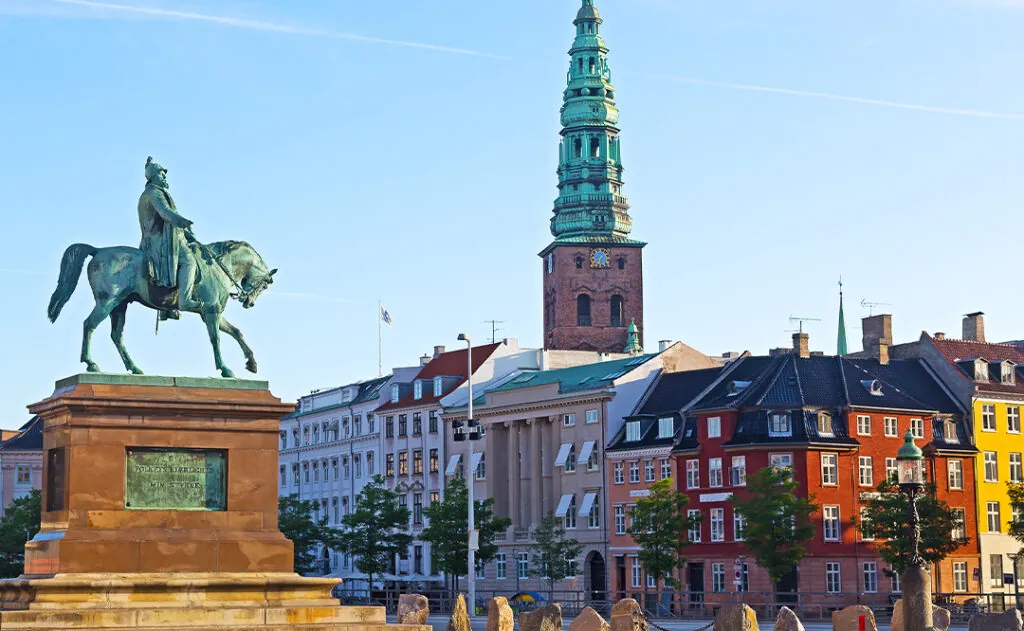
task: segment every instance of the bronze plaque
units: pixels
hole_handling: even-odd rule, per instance
[[[226,510],[226,451],[220,450],[131,447],[127,449],[125,492],[125,508],[135,510],[168,510],[217,511]]]

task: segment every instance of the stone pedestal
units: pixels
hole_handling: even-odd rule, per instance
[[[922,565],[909,565],[902,575],[901,580],[904,626],[905,631],[927,631],[933,627],[933,619],[931,579],[929,572]]]
[[[330,593],[340,579],[302,578],[293,572],[293,545],[277,528],[279,418],[293,410],[270,393],[265,382],[85,374],[59,381],[53,395],[29,408],[43,419],[44,468],[41,531],[26,546],[24,577],[0,582],[0,629],[181,629],[193,630],[290,629],[324,631],[386,628],[383,607],[340,607]]]

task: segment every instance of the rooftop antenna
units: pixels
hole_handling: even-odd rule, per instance
[[[504,330],[496,325],[504,323],[506,321],[494,320],[486,320],[482,322],[491,325],[492,330],[491,343],[495,343],[496,339],[496,334],[498,330]]]
[[[786,332],[796,332],[803,333],[803,326],[804,322],[819,322],[822,320],[819,318],[805,317],[798,317],[790,315],[789,319],[790,322],[798,322],[798,330],[790,330]]]
[[[869,311],[869,317],[873,315],[873,308],[883,306],[891,306],[891,303],[877,302],[870,302],[863,298],[860,304],[863,308],[867,308]]]

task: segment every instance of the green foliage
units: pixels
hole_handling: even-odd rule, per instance
[[[431,504],[423,511],[429,522],[420,535],[420,540],[430,544],[435,561],[434,567],[438,570],[454,576],[465,575],[468,563],[468,491],[465,480],[461,478],[452,478],[445,490],[444,499]],[[474,518],[476,527],[479,532],[479,549],[476,553],[477,568],[493,559],[497,553],[497,547],[494,543],[495,536],[507,529],[511,522],[509,518],[498,518],[493,515],[493,497],[486,500],[474,502]]]
[[[802,559],[806,551],[806,543],[816,535],[811,516],[819,507],[813,501],[813,495],[806,498],[797,496],[797,484],[788,468],[765,467],[747,478],[747,492],[743,498],[731,496],[735,511],[742,515],[746,521],[744,533],[746,546],[754,556],[758,565],[768,573],[773,583],[778,584]]]
[[[553,512],[549,512],[534,529],[532,534],[534,541],[533,565],[529,571],[532,575],[545,579],[549,585],[549,590],[553,591],[555,582],[562,579],[576,574],[577,560],[584,548],[575,538],[567,538],[563,518],[556,516]]]
[[[399,504],[398,495],[386,486],[382,477],[377,475],[363,489],[357,498],[353,512],[345,516],[342,521],[344,529],[337,537],[335,546],[355,558],[355,568],[368,575],[369,584],[372,588],[374,575],[379,575],[389,571],[393,556],[406,550],[414,537],[402,531],[408,529],[410,510]]]
[[[677,491],[670,477],[659,481],[650,486],[650,496],[639,499],[631,511],[631,522],[629,533],[640,549],[637,556],[647,574],[677,588],[681,585],[674,572],[685,565],[685,549],[689,544],[687,531],[699,523],[699,517],[689,517],[684,509],[688,503],[688,496]]]
[[[300,574],[309,574],[318,573],[320,568],[317,556],[317,546],[328,545],[334,536],[333,530],[326,526],[326,516],[315,522],[313,515],[315,507],[314,502],[301,500],[295,495],[279,498],[279,529],[294,545],[294,563],[295,571]]]
[[[878,495],[869,495],[863,502],[864,514],[860,521],[861,536],[880,540],[878,546],[882,557],[899,575],[905,570],[913,553],[909,532],[908,517],[909,503],[907,495],[902,492],[895,480],[887,479],[877,485]],[[930,564],[939,562],[965,543],[967,539],[953,539],[953,530],[964,525],[946,503],[935,498],[935,484],[928,484],[923,495],[918,495],[917,504],[921,530],[919,549],[922,558]]]
[[[1015,538],[1024,546],[1024,484],[1012,483],[1007,486],[1013,516],[1009,523],[1009,534]],[[1024,547],[1022,547],[1022,552],[1024,552]]]
[[[0,578],[15,578],[23,574],[24,554],[24,544],[40,531],[41,515],[41,494],[39,490],[32,490],[29,494],[11,502],[0,521]]]

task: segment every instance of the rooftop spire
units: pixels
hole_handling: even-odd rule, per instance
[[[839,284],[839,312],[838,325],[837,348],[837,355],[841,356],[848,354],[847,338],[843,305],[843,300],[842,281],[840,277]]]
[[[640,343],[638,328],[635,322],[635,318],[632,318],[629,326],[627,330],[627,342],[623,351],[625,353],[632,355],[639,355],[643,353],[643,349]]]

